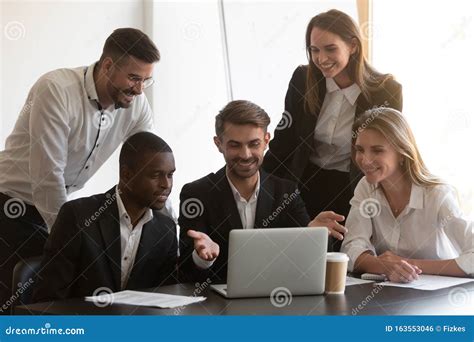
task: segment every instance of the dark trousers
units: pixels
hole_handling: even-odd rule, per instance
[[[42,255],[45,243],[48,236],[47,227],[41,216],[34,206],[29,205],[18,199],[12,198],[0,192],[0,315],[9,313],[11,309],[7,304],[12,300],[12,281],[13,269],[18,261],[35,256]]]
[[[350,201],[353,196],[353,191],[350,185],[349,172],[343,172],[335,170],[325,170],[309,162],[303,174],[301,182],[299,185],[302,198],[305,203],[309,216],[312,219],[322,211],[333,211],[339,214],[344,215],[346,219],[350,209]],[[340,250],[342,241],[330,237],[328,244],[328,251],[332,251],[336,252]]]

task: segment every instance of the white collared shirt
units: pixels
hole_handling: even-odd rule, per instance
[[[110,156],[122,142],[135,133],[142,131],[151,131],[153,127],[153,114],[144,94],[137,96],[129,108],[115,109],[114,105],[101,111],[98,108],[98,98],[93,77],[94,64],[88,67],[55,70],[43,75],[30,90],[27,100],[17,120],[15,127],[6,141],[5,150],[0,152],[0,192],[35,206],[47,224],[51,227],[62,204],[67,201],[67,195],[81,188]]]
[[[118,187],[116,187],[116,194],[119,217],[120,225],[121,251],[121,290],[125,289],[134,264],[142,233],[143,227],[147,222],[151,221],[153,217],[153,213],[151,209],[147,210],[136,225],[137,226],[133,227],[129,216],[122,201]]]
[[[243,229],[253,229],[255,224],[256,211],[257,205],[258,196],[260,189],[260,174],[258,171],[258,177],[255,189],[253,193],[248,201],[243,197],[241,195],[228,176],[227,167],[226,170],[226,177],[234,197],[235,202],[239,213],[242,224]],[[198,254],[196,250],[194,250],[192,255],[194,263],[199,267],[203,269],[207,269],[212,265],[214,261],[209,261],[201,259]]]
[[[243,229],[253,229],[255,222],[256,211],[258,196],[260,188],[260,175],[258,171],[257,175],[258,175],[256,186],[253,193],[248,201],[243,197],[241,195],[228,176],[227,167],[226,172],[227,179],[234,197],[241,220]]]
[[[315,152],[310,155],[310,161],[314,164],[325,169],[348,172],[350,167],[352,126],[355,119],[356,101],[361,92],[360,87],[355,83],[346,88],[341,89],[332,78],[326,78],[326,93],[324,99],[314,132]]]
[[[346,224],[348,231],[343,242],[341,250],[349,255],[349,270],[353,270],[355,261],[363,252],[368,251],[375,255],[380,255],[388,250],[400,256],[413,259],[434,259],[438,260],[455,259],[460,268],[467,274],[474,275],[473,223],[465,218],[459,208],[455,190],[447,185],[439,185],[432,187],[423,187],[412,184],[409,203],[397,217],[393,215],[387,200],[381,188],[368,183],[364,176],[357,186],[351,202],[351,208]]]

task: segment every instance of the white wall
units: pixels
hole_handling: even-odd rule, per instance
[[[197,1],[155,1],[153,11],[153,38],[159,47],[163,57],[157,68],[156,76],[157,82],[153,89],[158,132],[174,149],[177,166],[175,177],[175,189],[171,197],[176,210],[179,202],[179,192],[182,185],[216,171],[224,165],[224,159],[213,144],[214,118],[230,99],[227,92],[221,26],[221,19],[217,0]],[[255,102],[268,112],[272,120],[270,128],[272,134],[284,109],[284,97],[293,71],[298,65],[306,63],[304,36],[307,23],[317,13],[336,7],[356,17],[355,1],[224,1],[224,11],[229,51],[229,63],[234,99],[245,99]]]
[[[311,18],[319,13],[335,8],[345,12],[357,20],[356,1],[349,0],[337,1],[333,0],[305,1],[267,1],[250,2],[236,1],[225,1],[225,10],[228,29],[230,61],[235,99],[245,99],[250,100],[258,104],[268,112],[272,120],[270,130],[272,134],[281,117],[284,110],[284,99],[290,79],[296,67],[301,64],[307,64],[305,45],[305,39],[306,27]]]
[[[474,110],[472,104],[472,80],[474,76],[474,3],[469,0],[455,0],[448,3],[440,0],[429,2],[429,13],[420,22],[420,14],[427,11],[426,3],[421,1],[397,0],[375,0],[374,5],[374,63],[384,72],[392,72],[403,85],[404,111],[412,127],[423,157],[431,171],[438,175],[457,188],[463,211],[474,219],[474,180],[473,176],[474,162],[472,150],[474,143]],[[405,25],[400,25],[400,19],[403,15]]]
[[[227,102],[224,73],[224,66],[216,0],[205,2],[154,2],[153,31],[153,38],[162,53],[162,59],[156,69],[156,83],[153,87],[154,93],[154,109],[157,116],[157,133],[168,142],[174,151],[177,168],[175,175],[175,186],[171,198],[176,210],[179,200],[179,192],[182,185],[220,167],[222,163],[212,142],[213,130],[213,120],[218,111]]]

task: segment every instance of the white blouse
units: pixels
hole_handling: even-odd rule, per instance
[[[413,259],[454,259],[462,270],[469,275],[474,275],[474,252],[473,241],[474,237],[473,222],[466,219],[459,208],[456,194],[454,189],[447,185],[439,185],[432,187],[423,187],[412,184],[410,199],[408,204],[397,218],[394,217],[387,200],[381,188],[368,183],[364,176],[355,189],[354,197],[350,200],[351,208],[346,224],[348,231],[344,239],[341,250],[349,255],[349,270],[353,270],[355,261],[364,251],[369,251],[374,255],[380,255],[388,250],[400,256]]]
[[[328,170],[337,170],[343,172],[349,172],[351,155],[352,127],[355,118],[356,104],[357,99],[361,93],[360,87],[355,83],[346,88],[341,89],[332,78],[326,78],[326,93],[324,99],[314,132],[315,151],[310,156],[310,161],[314,164]]]

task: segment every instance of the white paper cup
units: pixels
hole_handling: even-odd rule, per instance
[[[327,254],[326,278],[325,283],[325,294],[343,294],[345,290],[346,277],[349,258],[346,253],[342,253],[332,252]]]

